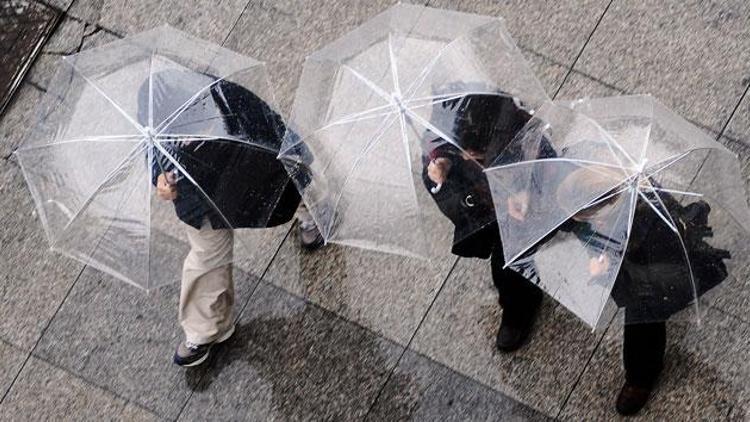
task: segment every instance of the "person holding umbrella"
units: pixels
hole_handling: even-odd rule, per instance
[[[238,228],[264,228],[290,221],[301,199],[277,157],[285,124],[275,110],[264,63],[165,25],[62,58],[29,136],[16,152],[51,248],[115,279],[146,291],[171,283],[183,267],[179,319],[186,336],[174,356],[178,365],[196,365],[206,360],[212,344],[226,339],[233,333],[233,268],[242,268],[243,274],[254,269],[238,265],[248,261],[238,255],[258,249],[249,245],[256,232],[232,232]]]
[[[548,103],[538,109],[513,142],[485,172],[489,180],[508,268],[521,269],[533,265],[537,275],[534,283],[593,329],[607,327],[619,307],[624,311],[623,359],[626,378],[616,400],[616,411],[627,416],[638,412],[646,403],[662,371],[666,342],[666,321],[680,317],[699,318],[702,304],[730,274],[729,261],[745,249],[746,241],[741,235],[750,217],[735,155],[647,95],[575,101],[570,104]],[[504,207],[520,185],[528,192],[518,213]]]
[[[209,138],[162,143],[169,150],[170,158],[155,148],[152,152],[152,178],[158,198],[173,202],[176,215],[184,225],[190,249],[183,265],[179,311],[179,319],[186,338],[180,343],[174,355],[174,363],[181,366],[195,366],[207,360],[212,346],[228,339],[234,331],[234,290],[232,272],[234,229],[271,227],[285,223],[291,219],[300,201],[300,197],[282,165],[270,151],[229,142],[212,142]],[[156,110],[163,110],[167,113],[180,107],[180,99],[188,97],[199,87],[207,86],[205,93],[194,99],[195,108],[211,110],[205,119],[190,119],[191,129],[203,133],[216,133],[215,125],[220,126],[219,133],[238,139],[265,139],[280,143],[284,127],[281,117],[264,101],[246,88],[232,82],[194,73],[184,74],[177,70],[166,70],[153,75],[159,86]],[[141,104],[148,104],[148,84],[144,84],[141,91]],[[269,219],[266,212],[268,201],[275,202]],[[160,122],[170,116],[155,116]],[[171,126],[176,131],[179,124]]]
[[[625,382],[618,396],[616,406],[618,412],[624,415],[635,414],[645,405],[662,370],[666,343],[666,321],[674,314],[687,307],[696,299],[723,281],[729,275],[724,260],[732,257],[728,251],[712,247],[705,240],[713,231],[707,222],[711,208],[705,201],[699,200],[683,206],[669,193],[657,193],[658,184],[654,179],[641,182],[654,187],[651,194],[646,196],[649,202],[641,201],[635,206],[632,228],[624,258],[611,294],[616,304],[625,309],[624,341],[622,354],[625,371]],[[575,213],[560,229],[574,234],[585,246],[590,255],[588,271],[592,278],[589,282],[596,283],[598,277],[608,273],[625,247],[609,233],[620,208],[627,202],[627,193],[615,190],[596,201],[596,205]],[[614,170],[594,175],[580,168],[564,178],[557,192],[559,206],[568,212],[575,212],[576,208],[569,199],[577,196],[576,191],[606,189],[619,177]],[[664,207],[674,219],[680,235],[685,241],[687,255],[693,264],[690,268],[685,265],[686,257],[679,252],[682,248],[678,237],[654,210]]]
[[[518,99],[502,92],[495,94],[472,94],[439,102],[434,106],[433,123],[436,127],[447,128],[458,144],[446,143],[442,138],[434,136],[426,143],[423,176],[425,184],[439,208],[455,225],[453,253],[459,256],[491,260],[493,282],[499,293],[499,302],[503,309],[502,320],[496,339],[496,345],[499,350],[509,352],[518,349],[529,335],[536,312],[542,300],[542,291],[527,279],[535,279],[533,267],[528,267],[522,272],[504,267],[503,252],[489,186],[483,171],[511,141],[516,134],[531,117],[528,110],[521,105]],[[447,92],[460,92],[483,91],[462,83],[438,89]],[[509,208],[521,206],[526,193],[520,190],[509,201]]]

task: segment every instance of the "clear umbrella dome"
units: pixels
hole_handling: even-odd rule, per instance
[[[428,141],[436,138],[460,147],[454,118],[441,118],[434,113],[442,104],[473,95],[513,96],[529,108],[543,103],[547,96],[499,18],[443,10],[420,6],[400,4],[390,8],[308,57],[305,63],[290,119],[291,130],[287,132],[280,157],[293,166],[305,165],[311,179],[297,186],[327,240],[381,251],[425,257],[439,244],[444,247],[445,241],[432,237],[450,230],[444,217],[440,215],[421,179]]]
[[[194,154],[192,163],[179,158],[176,151],[188,145],[192,148],[217,142],[231,144],[233,148],[266,150],[274,157],[280,145],[280,133],[243,132],[230,123],[238,100],[219,97],[240,89],[247,90],[270,105],[274,104],[263,63],[184,33],[168,26],[164,26],[63,58],[40,107],[38,117],[25,142],[17,153],[51,247],[136,286],[149,289],[174,280],[179,273],[179,263],[166,264],[162,256],[178,250],[185,253],[186,243],[172,204],[154,199],[155,174],[160,167],[170,166],[177,177],[193,184],[208,205],[220,215],[222,205],[193,178],[192,173],[200,165]]]
[[[486,172],[491,186],[507,265],[524,273],[593,328],[601,323],[611,300],[625,309],[627,322],[648,322],[665,319],[683,310],[693,316],[705,294],[731,275],[731,269],[747,258],[747,243],[743,234],[750,232],[750,211],[736,155],[649,95],[639,95],[550,103],[544,104],[508,148]]]

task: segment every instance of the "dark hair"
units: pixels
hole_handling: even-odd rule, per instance
[[[492,156],[496,155],[509,144],[515,135],[526,123],[531,117],[530,113],[524,109],[517,99],[501,91],[493,92],[483,87],[477,89],[468,85],[452,84],[441,89],[449,99],[437,103],[433,110],[433,118],[437,126],[450,130],[455,140],[461,148],[488,154]],[[461,92],[487,92],[459,96]]]

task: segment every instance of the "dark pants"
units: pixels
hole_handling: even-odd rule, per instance
[[[493,282],[499,293],[499,302],[503,309],[503,322],[511,326],[523,326],[532,318],[537,311],[538,307],[542,300],[543,294],[541,290],[535,285],[526,279],[520,274],[510,269],[503,269],[504,263],[504,259],[501,244],[500,246],[499,241],[493,249],[491,257],[491,265]]]
[[[624,331],[623,359],[627,382],[637,386],[649,388],[654,384],[662,369],[666,343],[666,322],[661,322],[648,323],[625,324]]]
[[[638,386],[650,388],[658,377],[663,367],[663,361],[666,344],[666,322],[655,322],[653,323],[642,323],[626,324],[624,330],[623,359],[627,382]],[[503,308],[503,322],[512,326],[522,324],[534,315],[544,295],[538,287],[513,270],[503,269],[504,261],[501,245],[497,244],[493,249],[491,260],[493,282],[498,291],[500,304]]]

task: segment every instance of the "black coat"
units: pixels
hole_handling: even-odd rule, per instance
[[[451,162],[451,168],[445,181],[438,192],[432,195],[441,212],[447,216],[455,226],[452,253],[465,257],[489,258],[494,246],[501,241],[489,185],[482,168],[489,164],[508,146],[515,135],[531,117],[514,99],[500,92],[499,95],[468,95],[459,99],[440,103],[433,113],[433,123],[443,131],[451,134],[461,148],[482,152],[485,157],[482,163],[464,159],[461,150],[437,137],[427,143],[423,163],[423,182],[428,190],[436,186],[427,175],[427,167],[430,161],[439,158],[448,158]]]
[[[611,293],[617,305],[628,309],[627,316],[629,323],[664,321],[677,312],[684,309],[696,299],[723,281],[729,273],[723,260],[731,257],[728,251],[712,247],[703,239],[712,235],[712,229],[706,224],[710,208],[706,202],[699,201],[684,207],[669,195],[661,193],[660,197],[675,221],[682,237],[689,257],[695,284],[692,283],[684,252],[678,237],[648,205],[642,202],[636,207],[631,233],[621,267]],[[603,248],[604,241],[612,241],[597,234],[589,224],[570,220],[560,229],[573,232],[587,247],[593,256],[612,250]]]
[[[283,224],[292,218],[301,199],[282,164],[276,158],[285,129],[282,119],[267,103],[242,86],[223,80],[216,83],[186,111],[185,123],[175,122],[172,126],[191,126],[191,121],[199,125],[202,120],[222,126],[216,133],[251,142],[247,143],[221,140],[200,140],[162,144],[190,177],[178,173],[177,197],[174,201],[176,215],[187,224],[199,229],[206,216],[214,228],[247,228],[269,227]],[[154,76],[160,78],[159,98],[153,112],[162,120],[180,106],[186,97],[185,85],[193,89],[206,81],[206,75],[196,75],[196,81],[185,81],[186,75],[173,75],[166,71]],[[174,171],[177,166],[154,147],[152,154],[152,182],[162,172]],[[147,85],[140,95],[147,102]],[[214,133],[204,128],[198,131]],[[182,131],[190,134],[190,129]],[[203,113],[207,118],[201,119]]]

